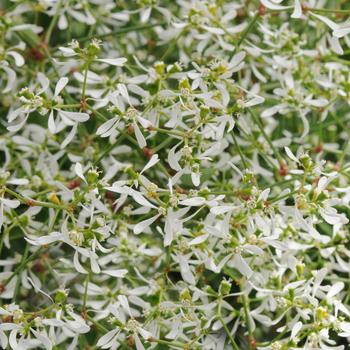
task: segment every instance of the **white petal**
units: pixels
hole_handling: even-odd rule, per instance
[[[234,210],[237,207],[231,206],[219,206],[215,207],[212,207],[209,211],[215,215],[221,215]]]
[[[87,274],[88,272],[84,269],[79,260],[79,256],[77,251],[76,250],[74,254],[73,263],[75,268],[78,272],[83,274]]]
[[[89,115],[87,113],[79,112],[60,111],[59,111],[59,113],[60,115],[65,117],[71,120],[78,122],[84,122],[88,120],[89,119]]]
[[[102,347],[111,341],[116,334],[118,333],[119,329],[117,328],[108,332],[100,338],[99,339],[96,346],[98,347]]]
[[[302,8],[299,0],[294,0],[294,10],[291,16],[293,18],[301,18],[302,16]]]
[[[195,285],[196,283],[194,276],[191,270],[187,260],[185,257],[181,256],[179,256],[180,271],[182,276],[184,280],[192,285]]]
[[[201,197],[194,197],[192,198],[186,199],[179,202],[180,205],[189,206],[200,206],[205,204],[206,202],[207,201],[203,198]]]
[[[16,72],[11,69],[7,67],[3,66],[2,65],[2,69],[7,73],[7,82],[6,86],[3,91],[3,93],[7,93],[7,92],[11,91],[14,85],[14,83],[16,79]]]
[[[49,131],[53,134],[55,134],[57,130],[56,127],[54,117],[54,112],[55,111],[51,110],[48,120],[48,125]]]
[[[107,121],[101,125],[100,126],[97,130],[96,133],[96,135],[102,135],[100,136],[104,137],[104,134],[114,127],[117,121],[118,121],[118,117],[115,117]]]
[[[31,329],[31,330],[37,339],[44,345],[46,350],[51,350],[53,345],[52,344],[52,343],[48,337],[41,334],[32,328]]]
[[[81,164],[78,161],[75,166],[75,172],[78,177],[82,179],[85,183],[87,182],[85,177],[84,174],[83,168]]]
[[[127,313],[130,316],[132,316],[128,301],[128,300],[125,295],[118,295],[118,299],[123,308]]]
[[[59,47],[59,49],[63,54],[66,57],[71,57],[76,55],[76,53],[73,49],[64,47]]]
[[[10,207],[8,208],[13,208],[13,209],[18,207],[20,205],[20,201],[19,201],[15,199],[11,200],[12,199],[2,198],[1,200],[5,206]]]
[[[195,238],[189,242],[190,247],[191,245],[195,245],[200,244],[206,241],[209,236],[209,234],[203,234],[205,235],[201,235]]]
[[[60,94],[60,93],[64,88],[67,84],[69,80],[67,77],[63,77],[61,78],[60,78],[56,85],[54,95],[57,96]]]
[[[66,137],[61,144],[60,148],[63,149],[72,141],[76,133],[77,129],[77,124],[74,124],[72,128],[68,135]]]
[[[118,66],[123,66],[126,61],[127,63],[127,59],[122,57],[123,58],[107,59],[97,59],[97,61],[98,61],[109,64],[109,65]]]
[[[132,196],[137,203],[143,206],[152,208],[156,208],[156,206],[151,203],[143,197],[140,193],[135,191],[135,192],[132,193]]]
[[[249,278],[252,276],[253,272],[247,263],[242,257],[240,254],[235,254],[234,259],[234,266],[240,273],[248,278]]]
[[[200,184],[200,173],[196,172],[191,172],[191,179],[194,186],[198,187]]]
[[[267,8],[273,10],[283,10],[288,8],[287,6],[277,5],[273,3],[269,0],[261,0],[261,3]]]
[[[246,55],[246,52],[242,51],[234,55],[231,61],[230,60],[230,65],[234,67],[240,64],[244,59]]]
[[[312,16],[316,17],[318,19],[324,23],[333,30],[333,31],[338,29],[339,27],[339,25],[328,18],[324,16],[316,14],[311,12]]]
[[[300,163],[299,160],[298,160],[290,149],[289,147],[285,146],[284,148],[286,153],[289,158],[297,163]]]
[[[18,185],[26,185],[30,182],[29,181],[28,179],[20,178],[15,178],[11,179],[6,182],[7,184]]]
[[[102,273],[107,274],[107,275],[119,278],[123,278],[128,272],[128,270],[124,269],[120,269],[118,270],[106,270],[102,271]]]
[[[159,162],[159,159],[158,154],[154,154],[143,169],[142,170],[140,173],[141,174],[152,167]]]
[[[18,52],[14,51],[8,51],[7,54],[11,56],[15,59],[16,66],[20,67],[24,65],[25,62],[23,57]]]
[[[134,232],[136,235],[141,233],[147,228],[154,222],[159,218],[160,214],[157,215],[146,220],[142,221],[135,225],[134,230]]]
[[[212,27],[204,25],[202,25],[202,28],[209,32],[214,34],[221,35],[225,34],[225,31],[223,29],[216,27]]]
[[[38,93],[40,94],[48,89],[50,85],[50,81],[43,73],[39,72],[37,75],[37,78],[39,82],[42,87],[39,91]]]
[[[118,83],[117,86],[118,90],[124,99],[130,103],[130,100],[128,92],[126,87],[125,84]]]
[[[138,126],[136,123],[131,124],[133,125],[134,130],[137,141],[140,148],[142,148],[146,147],[147,144],[145,139]]]
[[[350,33],[350,27],[346,27],[344,28],[339,28],[333,31],[333,35],[338,38],[341,38],[345,36]]]
[[[58,23],[58,28],[61,30],[63,30],[67,28],[68,26],[68,22],[66,17],[63,13],[59,18]]]
[[[147,22],[151,14],[152,7],[151,9],[151,7],[147,7],[143,9],[140,14],[140,22],[143,23]]]
[[[298,321],[300,322],[295,323],[295,324],[292,329],[291,336],[291,337],[289,338],[294,339],[300,331],[303,325],[302,322]]]
[[[338,282],[334,284],[328,292],[327,294],[327,298],[331,298],[338,294],[341,290],[343,290],[345,285],[344,284],[343,282]]]

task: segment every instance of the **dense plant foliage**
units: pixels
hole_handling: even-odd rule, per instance
[[[178,349],[191,350],[259,349],[274,350],[301,349],[346,349],[350,335],[350,248],[349,237],[350,167],[349,158],[350,44],[350,2],[337,0],[136,0],[16,0],[0,2],[0,267],[0,344],[3,349]]]

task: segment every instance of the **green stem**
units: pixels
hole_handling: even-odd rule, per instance
[[[264,127],[261,121],[252,109],[248,108],[248,110],[254,121],[257,125],[263,136],[269,145],[273,152],[277,160],[278,160],[280,164],[283,160],[275,146],[273,144],[269,137],[265,131]]]
[[[48,45],[50,44],[50,40],[52,33],[53,30],[57,22],[58,18],[60,14],[61,0],[58,4],[55,14],[51,21],[45,36],[45,41],[47,44]]]
[[[86,94],[87,80],[88,71],[89,65],[87,62],[85,65],[84,80],[83,79],[82,93],[82,100],[84,104]]]
[[[115,142],[111,144],[106,148],[104,152],[102,152],[99,156],[94,162],[94,166],[96,165],[108,154],[119,144],[124,140],[125,136],[126,135],[122,135],[122,136],[118,138]]]
[[[307,11],[318,12],[325,13],[342,14],[350,14],[350,9],[329,9],[313,8],[309,8],[308,6]]]
[[[259,16],[259,12],[257,12],[253,17],[246,28],[242,34],[235,47],[232,53],[231,52],[230,61],[234,55],[239,48],[242,43],[245,39],[254,26],[258,19],[260,15]]]
[[[245,159],[245,157],[241,149],[233,132],[231,133],[233,134],[231,134],[235,145],[239,154],[240,157],[243,165],[245,169],[249,169],[249,165],[247,163]]]
[[[10,189],[6,187],[5,189],[4,187],[5,192],[6,192],[14,197],[24,204],[32,206],[38,206],[50,208],[61,209],[68,209],[64,206],[62,206],[52,203],[43,202],[24,197],[21,195]]]
[[[221,308],[222,308],[221,304],[221,300],[220,298],[218,306],[218,310],[217,317],[221,323],[229,339],[234,350],[240,350],[237,344],[231,334],[227,326],[225,321],[222,316]]]
[[[4,285],[6,286],[16,275],[20,273],[25,266],[31,261],[37,258],[37,256],[41,253],[42,249],[43,248],[39,248],[36,252],[31,255],[24,260],[22,259],[21,263],[20,264],[9,277],[5,280]]]
[[[176,136],[183,137],[184,135],[183,133],[168,129],[158,128],[160,127],[153,127],[153,126],[149,129],[152,131],[156,131],[161,133],[168,134]]]
[[[25,265],[24,263],[27,258],[29,251],[29,244],[27,243],[25,247],[24,253],[23,253],[22,257],[17,273],[15,273],[19,275],[22,271],[24,269]],[[18,276],[16,283],[14,292],[13,297],[13,302],[16,303],[16,301],[20,286],[20,279]]]
[[[168,22],[157,22],[159,23],[154,23],[136,26],[129,27],[118,29],[114,31],[111,31],[111,32],[98,35],[89,36],[79,39],[79,42],[83,42],[88,41],[95,38],[101,39],[109,36],[114,37],[125,34],[125,33],[132,32],[140,31],[145,29],[149,29],[157,26],[161,26],[166,24]]]
[[[249,300],[245,294],[243,297],[243,302],[245,318],[245,322],[248,330],[249,337],[249,349],[252,349],[251,344],[250,342],[254,340],[255,338],[253,333],[252,326],[250,322],[249,313],[250,313]]]
[[[90,278],[90,274],[91,273],[87,274],[85,282],[84,294],[83,299],[83,310],[86,310],[86,306],[88,297],[87,291],[88,293],[88,286]]]

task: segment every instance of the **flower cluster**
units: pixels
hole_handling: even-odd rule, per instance
[[[350,4],[346,1],[320,0],[139,0],[135,1],[91,0],[7,0],[0,2],[0,161],[0,348],[5,349],[91,349],[276,350],[301,349],[344,350],[350,340],[350,166],[349,157],[350,55]]]

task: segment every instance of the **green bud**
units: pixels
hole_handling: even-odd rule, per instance
[[[289,295],[291,300],[293,300],[295,296],[295,290],[292,288],[291,287],[288,291]]]
[[[209,107],[205,105],[201,105],[200,108],[200,116],[201,118],[205,118],[210,113],[210,109]]]
[[[185,289],[182,291],[181,290],[180,296],[180,300],[183,301],[188,300],[186,301],[191,301],[192,299],[190,292],[187,288]]]
[[[68,295],[68,291],[64,289],[61,289],[57,291],[54,298],[55,302],[55,303],[60,304],[64,303]]]
[[[94,58],[98,55],[101,50],[100,45],[100,41],[95,39],[88,45],[87,49],[86,47],[86,52],[89,57],[90,58]]]
[[[230,292],[231,288],[231,284],[230,282],[226,280],[222,280],[219,287],[219,294],[223,296],[228,295]]]
[[[316,317],[317,321],[321,321],[327,319],[328,317],[328,313],[327,309],[321,306],[317,308],[316,313]]]
[[[2,171],[4,172],[0,172],[0,185],[4,185],[10,176],[10,173],[7,171]]]
[[[160,61],[156,62],[155,61],[154,67],[155,71],[160,75],[164,74],[165,70],[165,66],[164,62]]]
[[[305,268],[305,264],[304,263],[300,263],[296,265],[297,276],[300,278],[304,273]]]
[[[183,78],[179,83],[179,87],[180,91],[182,89],[186,89],[191,90],[191,86],[188,79],[187,78]]]
[[[98,180],[99,176],[99,172],[95,169],[90,169],[92,170],[89,170],[86,176],[86,181],[87,179],[88,184],[96,184]]]
[[[308,154],[303,154],[302,156],[301,154],[300,160],[305,170],[306,169],[311,169],[313,166],[313,162],[311,158]]]
[[[27,215],[23,215],[19,217],[19,221],[21,225],[25,227],[29,222],[29,217]]]
[[[173,64],[168,66],[167,68],[167,72],[170,73],[174,73],[181,72],[182,70],[182,69],[181,65],[177,62],[176,62]]]

